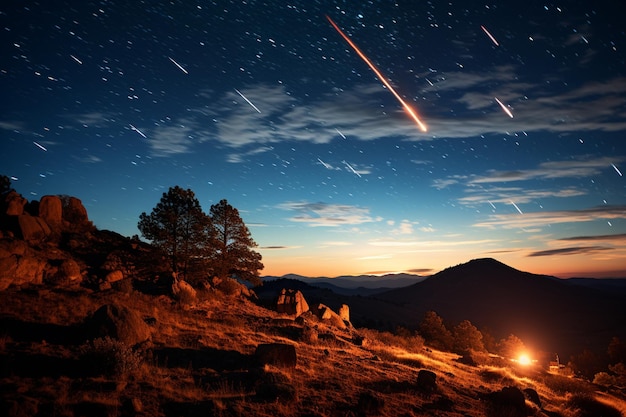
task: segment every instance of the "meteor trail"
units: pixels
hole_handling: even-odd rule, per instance
[[[141,131],[137,128],[131,124],[130,123],[131,130],[135,131],[145,139],[147,139],[146,135]]]
[[[82,65],[83,63],[82,61],[77,58],[73,55],[71,55],[69,56],[79,64]]]
[[[514,117],[511,111],[496,97],[495,98],[496,102],[500,105],[504,112],[511,118],[513,118]]]
[[[336,132],[344,139],[346,139],[346,136],[340,131],[336,128],[335,127]]]
[[[188,71],[173,59],[170,57],[168,57],[171,62],[175,64],[178,68],[186,74],[189,74]]]
[[[332,169],[332,167],[328,164],[323,161],[319,158],[317,158],[320,163],[327,169]]]
[[[516,208],[516,209],[520,214],[524,214],[523,213],[519,207],[512,201],[509,202]]]
[[[245,101],[259,113],[261,113],[261,112],[249,99],[238,90],[236,89],[234,89]]]
[[[47,151],[47,149],[43,146],[39,144],[40,143],[34,141],[33,144],[37,145],[36,146],[44,151]]]
[[[499,44],[495,38],[492,35],[485,27],[481,25],[481,29],[483,30],[496,46],[499,46]]]
[[[355,174],[359,177],[361,177],[361,176],[349,163],[344,160],[343,163]]]
[[[611,164],[612,166],[621,178],[623,176],[620,170],[613,164]]]
[[[421,121],[416,113],[402,98],[395,90],[383,75],[377,68],[356,45],[338,26],[327,14],[326,16],[327,19],[334,28],[360,57],[365,62],[381,81],[392,93],[402,105],[407,113],[411,116],[423,132],[427,131],[426,125]]]

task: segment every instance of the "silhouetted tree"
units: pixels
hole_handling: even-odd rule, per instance
[[[200,204],[192,190],[185,190],[177,186],[169,189],[167,193],[163,193],[162,198],[150,214],[141,213],[138,228],[142,235],[164,251],[170,259],[171,267],[174,272],[186,274],[192,261],[198,261],[210,257],[210,248],[213,236],[213,229],[211,225],[211,220],[202,210]]]
[[[524,352],[526,348],[522,340],[518,337],[512,334],[511,334],[506,338],[500,340],[497,345],[497,353],[508,359],[518,358],[520,354]]]
[[[453,337],[451,332],[446,327],[443,322],[443,319],[433,311],[429,311],[425,313],[424,317],[419,326],[419,332],[427,344],[437,349],[448,351],[452,349],[453,343]]]
[[[613,337],[609,344],[607,352],[612,363],[622,363],[626,364],[626,343],[622,342],[618,337]]]
[[[602,370],[601,360],[594,352],[589,349],[585,349],[580,354],[572,356],[567,366],[573,371],[575,375],[581,376],[591,381],[595,375]]]
[[[468,320],[464,320],[454,327],[452,332],[454,340],[453,343],[453,348],[455,352],[462,354],[470,350],[481,352],[485,350],[482,339],[483,339],[482,333]]]
[[[265,267],[261,262],[262,256],[253,250],[257,245],[252,238],[249,230],[240,216],[238,210],[234,208],[224,199],[218,203],[211,206],[210,213],[214,230],[214,237],[212,265],[214,275],[222,278],[230,276],[248,281],[255,285],[262,284],[258,273]]]

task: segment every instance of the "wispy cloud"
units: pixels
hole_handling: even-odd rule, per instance
[[[273,245],[271,246],[266,246],[260,247],[257,249],[264,250],[280,250],[297,249],[302,247],[300,246],[289,246],[277,245]]]
[[[522,214],[517,213],[511,214],[495,214],[489,215],[485,221],[479,222],[472,225],[475,227],[491,229],[502,228],[506,229],[540,227],[562,223],[572,223],[589,222],[597,220],[626,219],[626,206],[610,206],[606,206],[596,207],[587,209],[577,210],[551,211],[541,212],[529,212]]]
[[[588,254],[597,252],[614,250],[614,248],[599,246],[584,246],[582,247],[572,247],[553,249],[532,252],[527,255],[529,257],[552,256],[569,255]]]
[[[440,189],[459,184],[473,186],[485,184],[550,179],[577,178],[588,177],[600,174],[604,170],[609,170],[614,169],[612,165],[626,160],[625,156],[598,157],[581,156],[567,160],[545,162],[540,164],[536,167],[523,170],[511,170],[507,171],[497,170],[490,170],[483,174],[477,174],[461,176],[455,175],[442,179],[438,179],[433,182],[433,187]]]
[[[609,235],[599,235],[581,236],[577,236],[558,239],[558,240],[563,241],[618,241],[626,246],[626,234],[613,234]]]
[[[229,157],[231,162],[242,162],[250,145],[257,149],[261,146],[291,141],[321,144],[344,138],[367,141],[392,137],[412,141],[432,140],[442,138],[464,138],[509,132],[534,132],[579,133],[591,131],[618,132],[626,130],[626,113],[623,108],[623,98],[626,93],[626,76],[580,85],[560,94],[548,93],[540,82],[523,82],[515,66],[503,66],[488,74],[460,71],[447,73],[422,93],[442,98],[420,102],[419,111],[429,128],[427,133],[421,132],[401,108],[383,109],[379,105],[387,100],[388,92],[377,83],[362,84],[350,90],[332,90],[315,97],[301,98],[291,93],[282,85],[253,84],[237,88],[262,112],[257,112],[234,90],[221,93],[206,91],[199,94],[206,97],[208,104],[188,109],[182,117],[172,119],[170,123],[141,128],[153,156],[166,156],[192,152],[196,144],[211,140],[227,148],[240,149]],[[532,178],[558,178],[595,172],[603,167],[596,165],[574,165],[546,163],[534,171],[494,172],[473,179],[478,183],[520,180]],[[93,127],[115,124],[123,125],[115,115],[95,111],[65,116],[76,124]],[[512,107],[514,118],[506,116],[493,97],[498,98]],[[14,129],[18,126],[14,121],[0,123],[0,129]],[[451,117],[447,109],[455,106],[455,116]]]
[[[373,218],[370,214],[368,208],[337,204],[330,204],[322,202],[289,202],[279,205],[279,208],[296,212],[296,215],[292,216],[289,221],[307,223],[313,227],[325,226],[326,227],[333,227],[351,225],[380,221],[383,219],[377,218]]]

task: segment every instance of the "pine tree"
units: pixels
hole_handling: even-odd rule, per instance
[[[210,215],[215,233],[214,237],[212,267],[214,275],[223,278],[230,276],[248,281],[255,285],[261,284],[259,273],[264,267],[261,261],[261,255],[253,250],[257,245],[252,238],[249,230],[240,216],[238,210],[229,205],[227,200],[223,199],[217,204],[211,206]]]
[[[168,193],[163,193],[162,198],[150,214],[141,213],[138,228],[144,237],[148,239],[156,246],[164,250],[170,260],[172,270],[176,273],[187,274],[191,264],[209,256],[213,230],[210,217],[203,212],[192,190],[184,190],[178,186],[169,188]]]

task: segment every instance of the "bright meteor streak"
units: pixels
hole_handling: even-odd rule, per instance
[[[511,118],[513,118],[514,117],[511,111],[496,97],[494,97],[496,101],[501,107],[506,114]]]
[[[170,61],[174,64],[182,71],[186,74],[189,74],[187,70],[183,67],[180,64],[170,57],[168,57]]]
[[[427,127],[419,118],[416,113],[401,97],[377,68],[366,56],[338,26],[329,16],[326,16],[327,19],[335,29],[344,39],[359,56],[370,68],[402,105],[407,113],[411,116],[423,132],[427,132]]]
[[[238,90],[237,89],[233,89],[251,106],[251,107],[259,113],[261,113],[261,112],[247,97]]]
[[[33,144],[36,145],[36,146],[44,151],[47,151],[47,149],[43,146],[37,142],[34,141]]]
[[[612,163],[611,164],[611,165],[615,170],[620,177],[623,176],[621,171]]]
[[[483,30],[496,46],[499,46],[499,44],[495,38],[492,35],[485,27],[481,25],[481,29]]]

